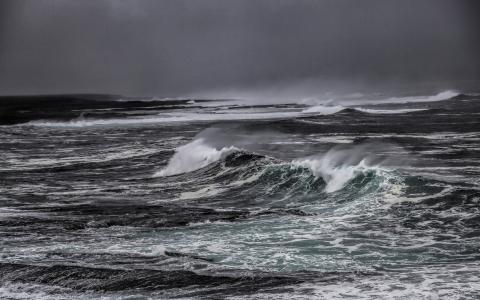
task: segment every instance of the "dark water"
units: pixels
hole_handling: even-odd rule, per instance
[[[1,99],[0,155],[0,298],[7,299],[318,299],[368,298],[391,299],[474,299],[480,297],[480,96],[445,93],[430,97],[392,98],[369,105],[367,101],[350,104],[308,107],[300,103],[253,105],[231,101],[142,101],[90,96]]]

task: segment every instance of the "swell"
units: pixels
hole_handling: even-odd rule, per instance
[[[111,292],[132,290],[141,291],[158,291],[173,292],[168,296],[195,297],[207,296],[246,295],[265,290],[275,293],[275,289],[280,288],[279,292],[284,291],[288,286],[308,282],[322,283],[350,281],[360,277],[381,275],[379,273],[371,272],[303,272],[278,274],[274,273],[251,272],[236,271],[232,270],[225,274],[219,273],[201,274],[191,271],[180,270],[122,269],[91,267],[72,265],[55,265],[49,266],[7,263],[0,263],[0,278],[2,282],[39,284],[63,287],[79,291]]]
[[[0,97],[0,125],[26,124],[34,126],[68,128],[80,128],[92,126],[125,125],[143,125],[163,123],[216,121],[247,120],[298,118],[313,116],[325,116],[338,114],[395,115],[413,114],[426,111],[438,106],[450,109],[456,109],[452,105],[459,104],[463,101],[468,101],[478,97],[461,94],[451,91],[446,91],[436,95],[419,97],[390,98],[386,99],[362,100],[343,105],[321,104],[302,108],[297,104],[280,104],[267,106],[271,111],[257,111],[247,110],[243,113],[236,112],[235,105],[223,107],[227,109],[213,113],[203,106],[196,106],[195,102],[206,102],[215,100],[168,100],[147,100],[139,98],[128,98],[120,100],[122,96],[88,95],[70,95],[15,97]],[[255,107],[248,105],[239,105],[243,109]],[[202,109],[192,112],[184,112],[193,108]],[[168,112],[159,116],[158,112]],[[452,101],[456,104],[447,104]],[[171,109],[174,113],[168,113]],[[262,106],[257,109],[266,108]]]
[[[480,190],[473,188],[455,188],[445,193],[438,193],[433,197],[422,197],[417,201],[410,203],[408,201],[396,203],[392,208],[391,214],[400,220],[400,225],[410,230],[429,231],[435,232],[435,240],[440,241],[459,239],[459,241],[469,239],[474,239],[480,237],[480,218],[478,215],[478,204],[480,200]],[[467,255],[468,247],[466,241],[464,247],[461,252]],[[472,255],[478,256],[475,249]]]
[[[157,110],[176,109],[189,107],[189,100],[161,100],[143,101],[144,98],[123,97],[118,95],[72,94],[68,95],[44,95],[22,96],[4,96],[0,97],[0,125],[11,125],[25,123],[36,120],[46,119],[60,121],[68,121],[76,118],[80,115],[82,111],[90,116],[106,118],[114,118],[122,115],[121,111],[139,110]]]
[[[215,178],[222,178],[229,174],[236,173],[240,170],[251,172],[252,170],[259,171],[262,175],[268,173],[272,176],[278,176],[283,177],[290,172],[295,172],[322,179],[327,185],[327,192],[337,191],[343,187],[345,183],[360,174],[369,171],[375,171],[380,168],[380,164],[387,164],[387,157],[372,152],[382,150],[385,146],[378,144],[357,145],[352,148],[335,147],[323,154],[299,159],[289,162],[285,162],[275,158],[241,150],[233,146],[223,147],[219,149],[209,145],[202,137],[179,147],[164,168],[154,174],[154,177],[165,177],[189,173],[204,168],[205,173],[215,173]],[[328,187],[329,183],[336,187]]]
[[[324,116],[349,113],[353,111],[358,114],[404,114],[429,110],[425,108],[399,109],[379,109],[357,108],[351,108],[340,106],[316,106],[301,110],[291,111],[285,111],[234,113],[224,112],[220,113],[202,112],[193,112],[169,113],[160,115],[156,114],[147,115],[144,113],[135,114],[107,113],[90,113],[72,116],[68,119],[40,118],[26,122],[20,122],[26,125],[59,128],[80,128],[93,126],[132,125],[173,124],[187,122],[187,123],[220,121],[224,122],[246,120],[258,120],[281,119],[296,118],[314,116]],[[178,109],[187,107],[172,107]]]
[[[230,147],[224,147],[218,150],[207,144],[201,139],[180,147],[166,166],[154,175],[157,179],[178,182],[191,182],[195,179],[195,185],[187,184],[180,187],[178,199],[187,203],[218,205],[222,207],[292,207],[329,199],[355,199],[369,193],[376,194],[385,192],[396,184],[401,184],[404,178],[388,165],[389,159],[381,155],[372,154],[371,151],[381,149],[379,145],[359,145],[347,149],[334,148],[324,154],[291,161],[286,161]],[[186,168],[182,162],[189,162]]]
[[[404,203],[422,203],[428,201],[442,203],[442,197],[455,197],[460,192],[449,183],[409,173],[407,158],[390,154],[400,152],[399,147],[387,144],[371,143],[336,146],[321,154],[287,161],[231,147],[220,147],[216,149],[202,140],[195,140],[190,143],[180,147],[168,164],[162,169],[173,171],[169,177],[161,170],[155,174],[153,179],[163,182],[175,182],[179,188],[172,196],[177,200],[196,205],[213,205],[225,208],[239,208],[243,209],[315,206],[323,201],[333,203],[363,201],[368,201],[362,198],[374,199],[387,207]],[[184,169],[177,161],[189,161],[188,168]],[[471,188],[465,184],[466,189]]]
[[[160,161],[168,157],[172,152],[168,150],[152,150],[150,151],[141,151],[131,153],[121,152],[115,154],[109,153],[102,155],[94,156],[94,155],[72,158],[67,161],[63,161],[62,157],[58,158],[50,158],[48,162],[43,162],[38,164],[32,163],[27,163],[23,164],[20,162],[15,165],[11,165],[7,168],[0,168],[0,174],[14,174],[20,171],[23,173],[49,173],[74,172],[84,170],[107,169],[110,167],[116,167],[127,162],[141,162],[146,159]],[[111,148],[109,151],[114,152]]]
[[[209,208],[182,206],[171,204],[158,205],[140,204],[130,204],[123,202],[112,204],[103,204],[99,203],[78,205],[36,207],[30,206],[25,211],[40,214],[40,216],[28,215],[21,218],[0,218],[0,225],[4,228],[20,227],[36,232],[54,232],[60,230],[80,230],[92,228],[106,228],[116,226],[122,226],[148,228],[168,228],[189,226],[196,223],[215,222],[231,222],[243,220],[249,218],[273,215],[289,215],[304,216],[309,214],[297,209],[266,209],[257,211],[239,210],[217,210]]]

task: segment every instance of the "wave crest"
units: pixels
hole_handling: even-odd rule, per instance
[[[224,147],[219,149],[207,144],[204,138],[198,138],[189,143],[178,148],[166,167],[155,173],[154,177],[170,176],[195,171],[206,167],[220,161],[220,164],[216,164],[206,171],[205,175],[211,176],[217,180],[229,178],[224,186],[240,186],[230,181],[252,182],[251,178],[255,179],[256,184],[267,184],[268,188],[265,190],[272,192],[278,184],[283,186],[292,184],[297,187],[296,181],[307,179],[309,187],[316,179],[321,178],[325,184],[321,184],[324,192],[329,193],[341,190],[354,179],[361,175],[369,173],[376,174],[378,170],[387,170],[381,165],[388,159],[374,153],[383,147],[382,145],[359,145],[349,148],[342,148],[334,147],[324,154],[295,160],[289,163],[243,151],[233,146]],[[314,184],[316,191],[319,186]],[[295,171],[303,170],[299,173]]]
[[[304,113],[315,113],[323,115],[327,115],[334,114],[341,111],[345,109],[345,107],[343,106],[337,105],[333,106],[321,105],[316,105],[318,106],[313,106],[305,109],[301,112]]]
[[[202,168],[225,157],[229,154],[239,150],[239,149],[233,146],[228,147],[224,147],[219,150],[206,144],[204,138],[199,138],[185,145],[179,147],[165,168],[154,174],[154,177],[159,177],[176,175],[191,172]]]
[[[371,153],[372,145],[364,145],[348,149],[343,149],[333,148],[323,155],[293,161],[293,165],[304,167],[309,169],[314,176],[322,178],[326,184],[325,191],[328,193],[340,190],[353,179],[359,175],[368,172],[375,172],[379,169],[381,164],[385,159]]]

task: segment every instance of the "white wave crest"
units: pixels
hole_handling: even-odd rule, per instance
[[[335,192],[342,189],[345,185],[361,173],[383,169],[380,165],[384,159],[380,159],[370,152],[372,145],[365,145],[354,148],[340,150],[342,149],[333,148],[323,155],[318,157],[312,157],[293,161],[292,164],[310,169],[314,176],[322,178],[326,183],[325,191],[328,193]]]
[[[369,167],[362,161],[357,165],[350,166],[346,165],[340,166],[335,166],[326,159],[320,158],[322,159],[312,159],[298,160],[293,162],[294,165],[305,167],[311,170],[314,175],[323,179],[326,183],[325,191],[329,193],[337,191],[343,188],[348,182],[354,178]]]
[[[304,113],[316,113],[324,115],[327,115],[334,114],[344,109],[345,109],[345,107],[338,105],[333,106],[321,105],[316,105],[318,106],[313,106],[305,109],[301,112]]]
[[[373,114],[399,114],[413,112],[422,111],[429,110],[425,108],[411,109],[389,109],[391,110],[385,109],[377,109],[359,108],[355,108],[355,110],[362,112]]]
[[[431,102],[445,100],[452,98],[459,95],[459,93],[455,91],[450,90],[446,90],[434,95],[424,96],[399,97],[394,97],[383,100],[379,100],[375,102],[380,103],[401,103],[422,102]]]
[[[94,126],[125,125],[144,125],[161,123],[165,124],[177,122],[199,122],[231,120],[246,120],[269,119],[294,118],[300,116],[301,112],[293,112],[274,111],[270,112],[260,112],[238,113],[215,112],[205,113],[201,112],[187,113],[164,113],[156,116],[132,118],[93,119],[80,119],[78,118],[67,122],[55,121],[31,121],[22,125],[45,127],[74,128],[78,128]]]
[[[206,144],[203,138],[200,138],[178,148],[165,168],[154,174],[154,177],[170,176],[193,171],[200,169],[208,165],[225,157],[232,152],[240,150],[237,148],[232,146],[228,147],[224,147],[219,150]]]

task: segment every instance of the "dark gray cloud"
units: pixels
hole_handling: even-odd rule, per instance
[[[476,0],[275,0],[103,0],[87,1],[65,0],[1,0],[0,5],[0,94],[20,93],[100,92],[138,94],[153,94],[171,96],[201,90],[289,81],[304,78],[316,78],[332,80],[361,80],[369,82],[396,81],[421,81],[478,79],[480,75],[479,51],[480,47],[478,19],[479,6]]]

